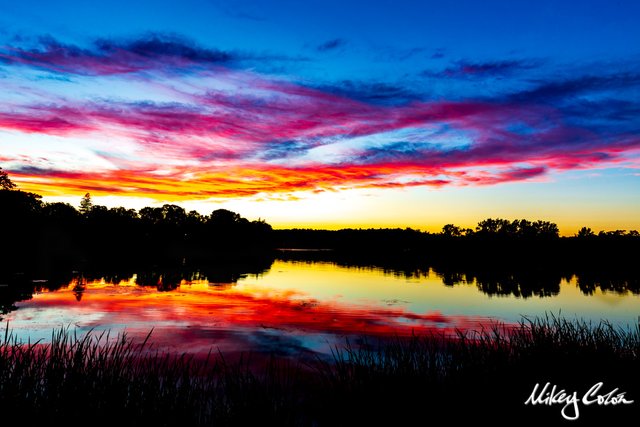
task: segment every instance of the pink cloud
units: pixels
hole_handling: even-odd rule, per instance
[[[30,190],[48,192],[65,191],[72,192],[137,193],[164,199],[246,196],[346,188],[441,187],[452,185],[488,185],[539,178],[550,172],[589,168],[622,162],[632,153],[640,150],[640,139],[626,132],[613,132],[569,122],[561,109],[545,104],[516,101],[512,99],[414,102],[398,105],[377,105],[283,80],[219,66],[227,56],[174,40],[157,39],[125,44],[104,43],[85,50],[52,42],[39,49],[26,51],[5,47],[0,56],[9,62],[92,75],[133,72],[144,69],[156,69],[167,59],[169,66],[197,65],[206,71],[191,76],[201,83],[191,83],[188,92],[172,81],[162,83],[150,77],[141,81],[164,88],[181,102],[93,100],[66,100],[56,96],[51,103],[7,105],[0,112],[0,130],[56,137],[83,137],[100,158],[112,165],[110,169],[87,166],[86,170],[67,172],[62,164],[45,169],[15,158],[11,173]],[[404,140],[401,132],[411,130],[426,135],[420,140]],[[219,73],[231,88],[210,87]],[[124,152],[117,149],[121,143],[128,147]]]

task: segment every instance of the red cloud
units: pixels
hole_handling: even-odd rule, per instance
[[[640,150],[640,140],[630,133],[603,131],[590,127],[567,123],[561,110],[549,106],[506,99],[502,101],[449,101],[415,102],[402,105],[374,105],[320,90],[244,72],[226,70],[223,74],[238,87],[228,91],[200,89],[187,93],[170,88],[183,102],[179,103],[127,102],[104,101],[5,106],[0,112],[0,129],[33,134],[80,137],[104,146],[97,154],[114,166],[110,170],[90,168],[70,173],[53,169],[39,170],[29,163],[8,169],[24,189],[52,194],[60,192],[126,194],[133,192],[160,199],[177,199],[239,196],[360,187],[380,188],[416,186],[487,185],[531,179],[555,170],[580,169],[623,161],[629,154]],[[175,59],[210,65],[210,52],[152,43],[138,46],[135,54],[142,58],[143,49],[156,49],[150,60],[168,55]],[[103,53],[114,61],[122,53],[110,44]],[[404,140],[401,131],[423,132],[421,139]],[[35,55],[42,63],[44,52],[14,54],[14,60]],[[129,150],[124,155],[116,149],[120,141],[125,141]],[[92,54],[79,52],[80,61],[97,59]],[[56,53],[72,61],[64,50]],[[348,145],[355,138],[361,139],[358,144]],[[449,145],[448,140],[464,142]],[[324,149],[324,156],[317,153],[319,148]]]

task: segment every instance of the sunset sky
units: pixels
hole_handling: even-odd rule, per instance
[[[263,218],[276,227],[412,227],[435,232],[448,222],[468,227],[487,217],[542,219],[558,223],[562,234],[573,234],[581,225],[599,229],[640,229],[640,2],[634,1],[374,1],[233,1],[229,0],[141,1],[0,1],[0,165],[22,189],[43,194],[46,201],[64,201],[76,205],[87,191],[99,205],[137,207],[173,203],[207,214],[218,208],[231,209],[250,219]]]

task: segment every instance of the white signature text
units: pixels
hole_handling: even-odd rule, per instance
[[[540,390],[540,384],[536,383],[530,396],[525,402],[525,405],[545,405],[549,406],[557,404],[564,405],[561,411],[561,415],[568,420],[577,420],[580,415],[580,403],[586,406],[594,404],[601,405],[626,405],[634,403],[633,399],[628,401],[625,397],[626,392],[621,392],[617,387],[608,392],[601,392],[604,383],[600,382],[595,384],[579,399],[577,391],[568,392],[548,382]]]

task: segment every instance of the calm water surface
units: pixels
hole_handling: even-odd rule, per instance
[[[547,313],[598,322],[603,318],[619,326],[636,325],[640,312],[640,295],[627,291],[603,291],[600,286],[586,292],[575,277],[558,279],[550,291],[520,292],[520,285],[511,283],[511,292],[488,292],[486,288],[499,285],[489,285],[474,278],[458,277],[455,286],[432,270],[413,275],[395,274],[372,268],[345,267],[325,262],[299,262],[276,260],[264,274],[243,276],[234,283],[213,282],[199,273],[165,289],[162,276],[157,277],[158,286],[141,286],[139,277],[134,274],[123,280],[104,279],[98,280],[75,279],[59,290],[36,292],[32,299],[16,303],[17,309],[3,316],[2,327],[7,322],[17,336],[25,340],[49,339],[53,328],[67,327],[77,331],[98,330],[125,331],[131,336],[145,335],[152,329],[153,342],[160,348],[183,352],[206,352],[212,349],[226,352],[249,351],[265,351],[289,354],[304,352],[327,352],[333,344],[364,335],[384,336],[427,332],[435,329],[450,332],[460,329],[476,329],[495,322],[515,323],[525,316],[543,316]]]

